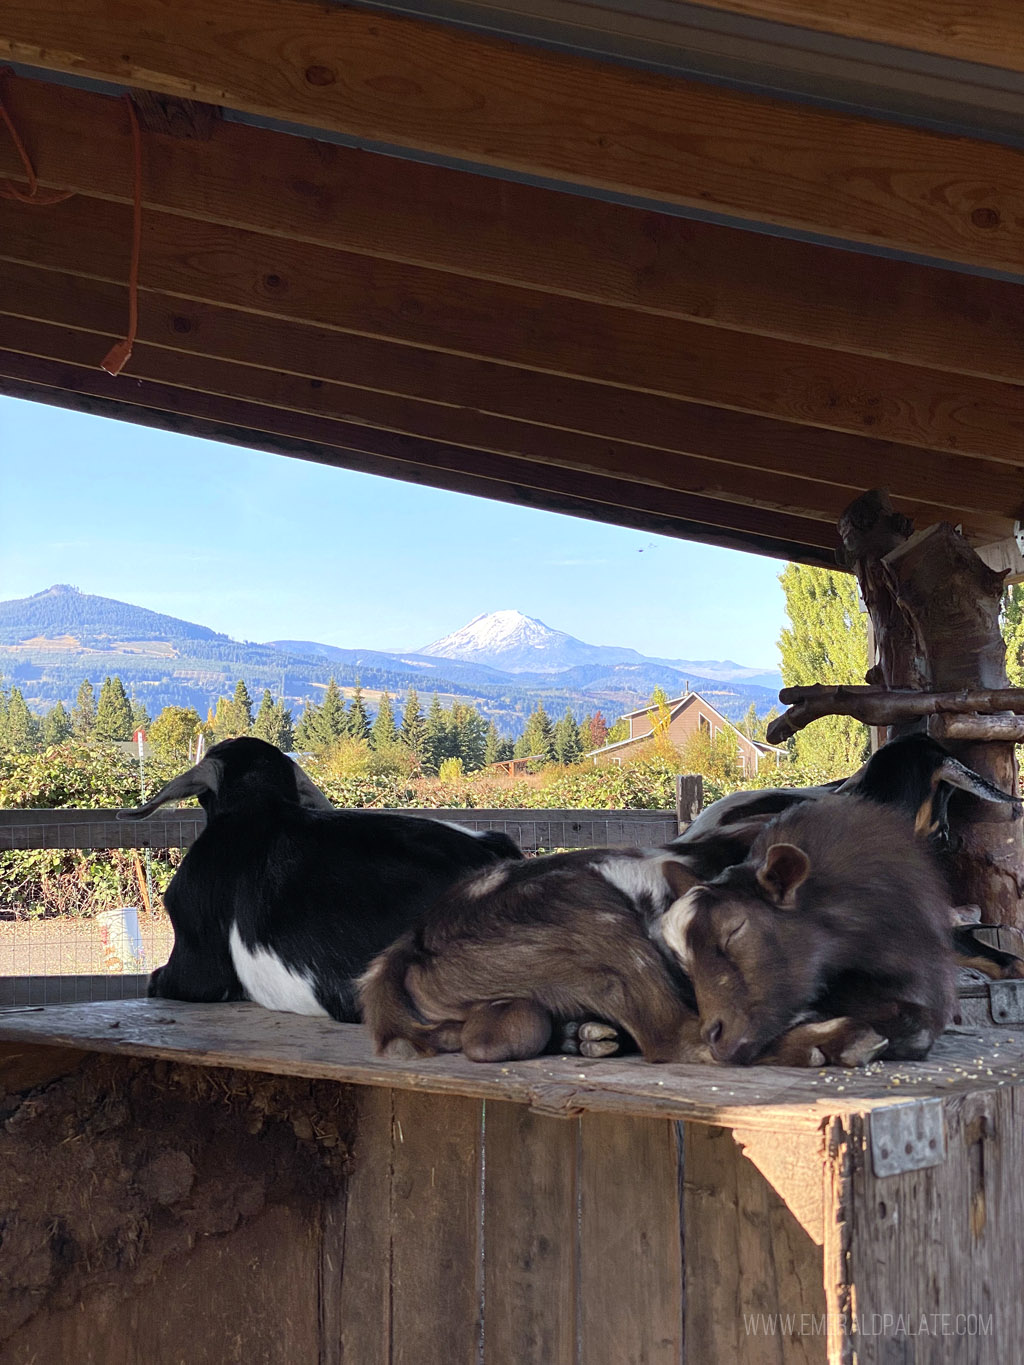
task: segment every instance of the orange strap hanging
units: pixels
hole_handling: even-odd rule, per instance
[[[142,176],[141,134],[133,101],[129,95],[125,95],[131,125],[133,149],[133,222],[131,256],[129,272],[129,322],[127,336],[114,344],[101,363],[101,367],[111,375],[118,375],[130,358],[137,333],[138,319],[138,279],[141,242]]]
[[[33,165],[15,125],[0,95],[0,117],[7,129],[22,162],[28,184],[27,190],[9,180],[0,180],[0,196],[23,204],[35,206],[51,206],[72,197],[74,192],[48,191],[40,188]],[[10,67],[2,67],[0,71],[0,80],[14,74]]]

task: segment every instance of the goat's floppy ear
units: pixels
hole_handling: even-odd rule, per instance
[[[699,884],[699,879],[690,868],[681,862],[667,859],[662,865],[662,873],[672,896],[674,900],[679,899],[695,886]]]
[[[807,854],[797,846],[783,843],[770,845],[766,853],[763,862],[756,872],[756,880],[777,907],[785,909],[793,908],[797,891],[810,873],[811,865]]]
[[[334,811],[336,808],[326,795],[310,778],[296,762],[294,773],[300,806],[312,810]]]
[[[977,773],[963,765],[950,756],[945,758],[936,773],[936,781],[944,782],[955,788],[966,791],[983,800],[993,803],[1011,805],[1016,816],[1022,812],[1021,802],[1014,796],[1003,791]]]
[[[205,792],[216,793],[220,777],[220,764],[208,757],[183,774],[173,779],[145,804],[135,808],[122,809],[117,812],[117,818],[134,820],[146,818],[168,802],[200,795]]]

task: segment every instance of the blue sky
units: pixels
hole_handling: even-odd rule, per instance
[[[0,397],[0,600],[26,596],[59,582],[204,624],[240,640],[307,639],[348,647],[408,651],[456,629],[481,612],[513,607],[591,643],[625,645],[658,657],[732,660],[765,668],[778,667],[776,641],[785,619],[778,561],[387,480]]]

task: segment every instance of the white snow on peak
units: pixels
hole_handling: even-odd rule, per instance
[[[420,649],[418,653],[491,665],[512,672],[556,672],[582,663],[639,661],[642,657],[634,650],[585,644],[564,632],[554,630],[538,619],[529,617],[517,610],[506,609],[479,615],[459,630]]]

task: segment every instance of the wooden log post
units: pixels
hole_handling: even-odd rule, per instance
[[[838,521],[848,564],[856,572],[874,627],[879,650],[877,670],[868,675],[867,682],[920,690],[1003,689],[1008,687],[999,617],[1004,575],[989,568],[959,533],[946,522],[912,534],[911,523],[894,512],[885,490],[874,490],[855,500]],[[948,870],[956,902],[981,906],[983,922],[1024,926],[1024,829],[1020,816],[1003,807],[988,805],[958,793],[950,808],[951,850]],[[1011,725],[1005,726],[1005,737],[956,739],[947,726],[942,737],[956,757],[1006,791],[1017,792],[1018,772]],[[920,725],[919,720],[892,726],[892,735]]]
[[[677,774],[675,779],[676,805],[678,827],[680,834],[697,818],[703,807],[703,777],[699,774]]]

